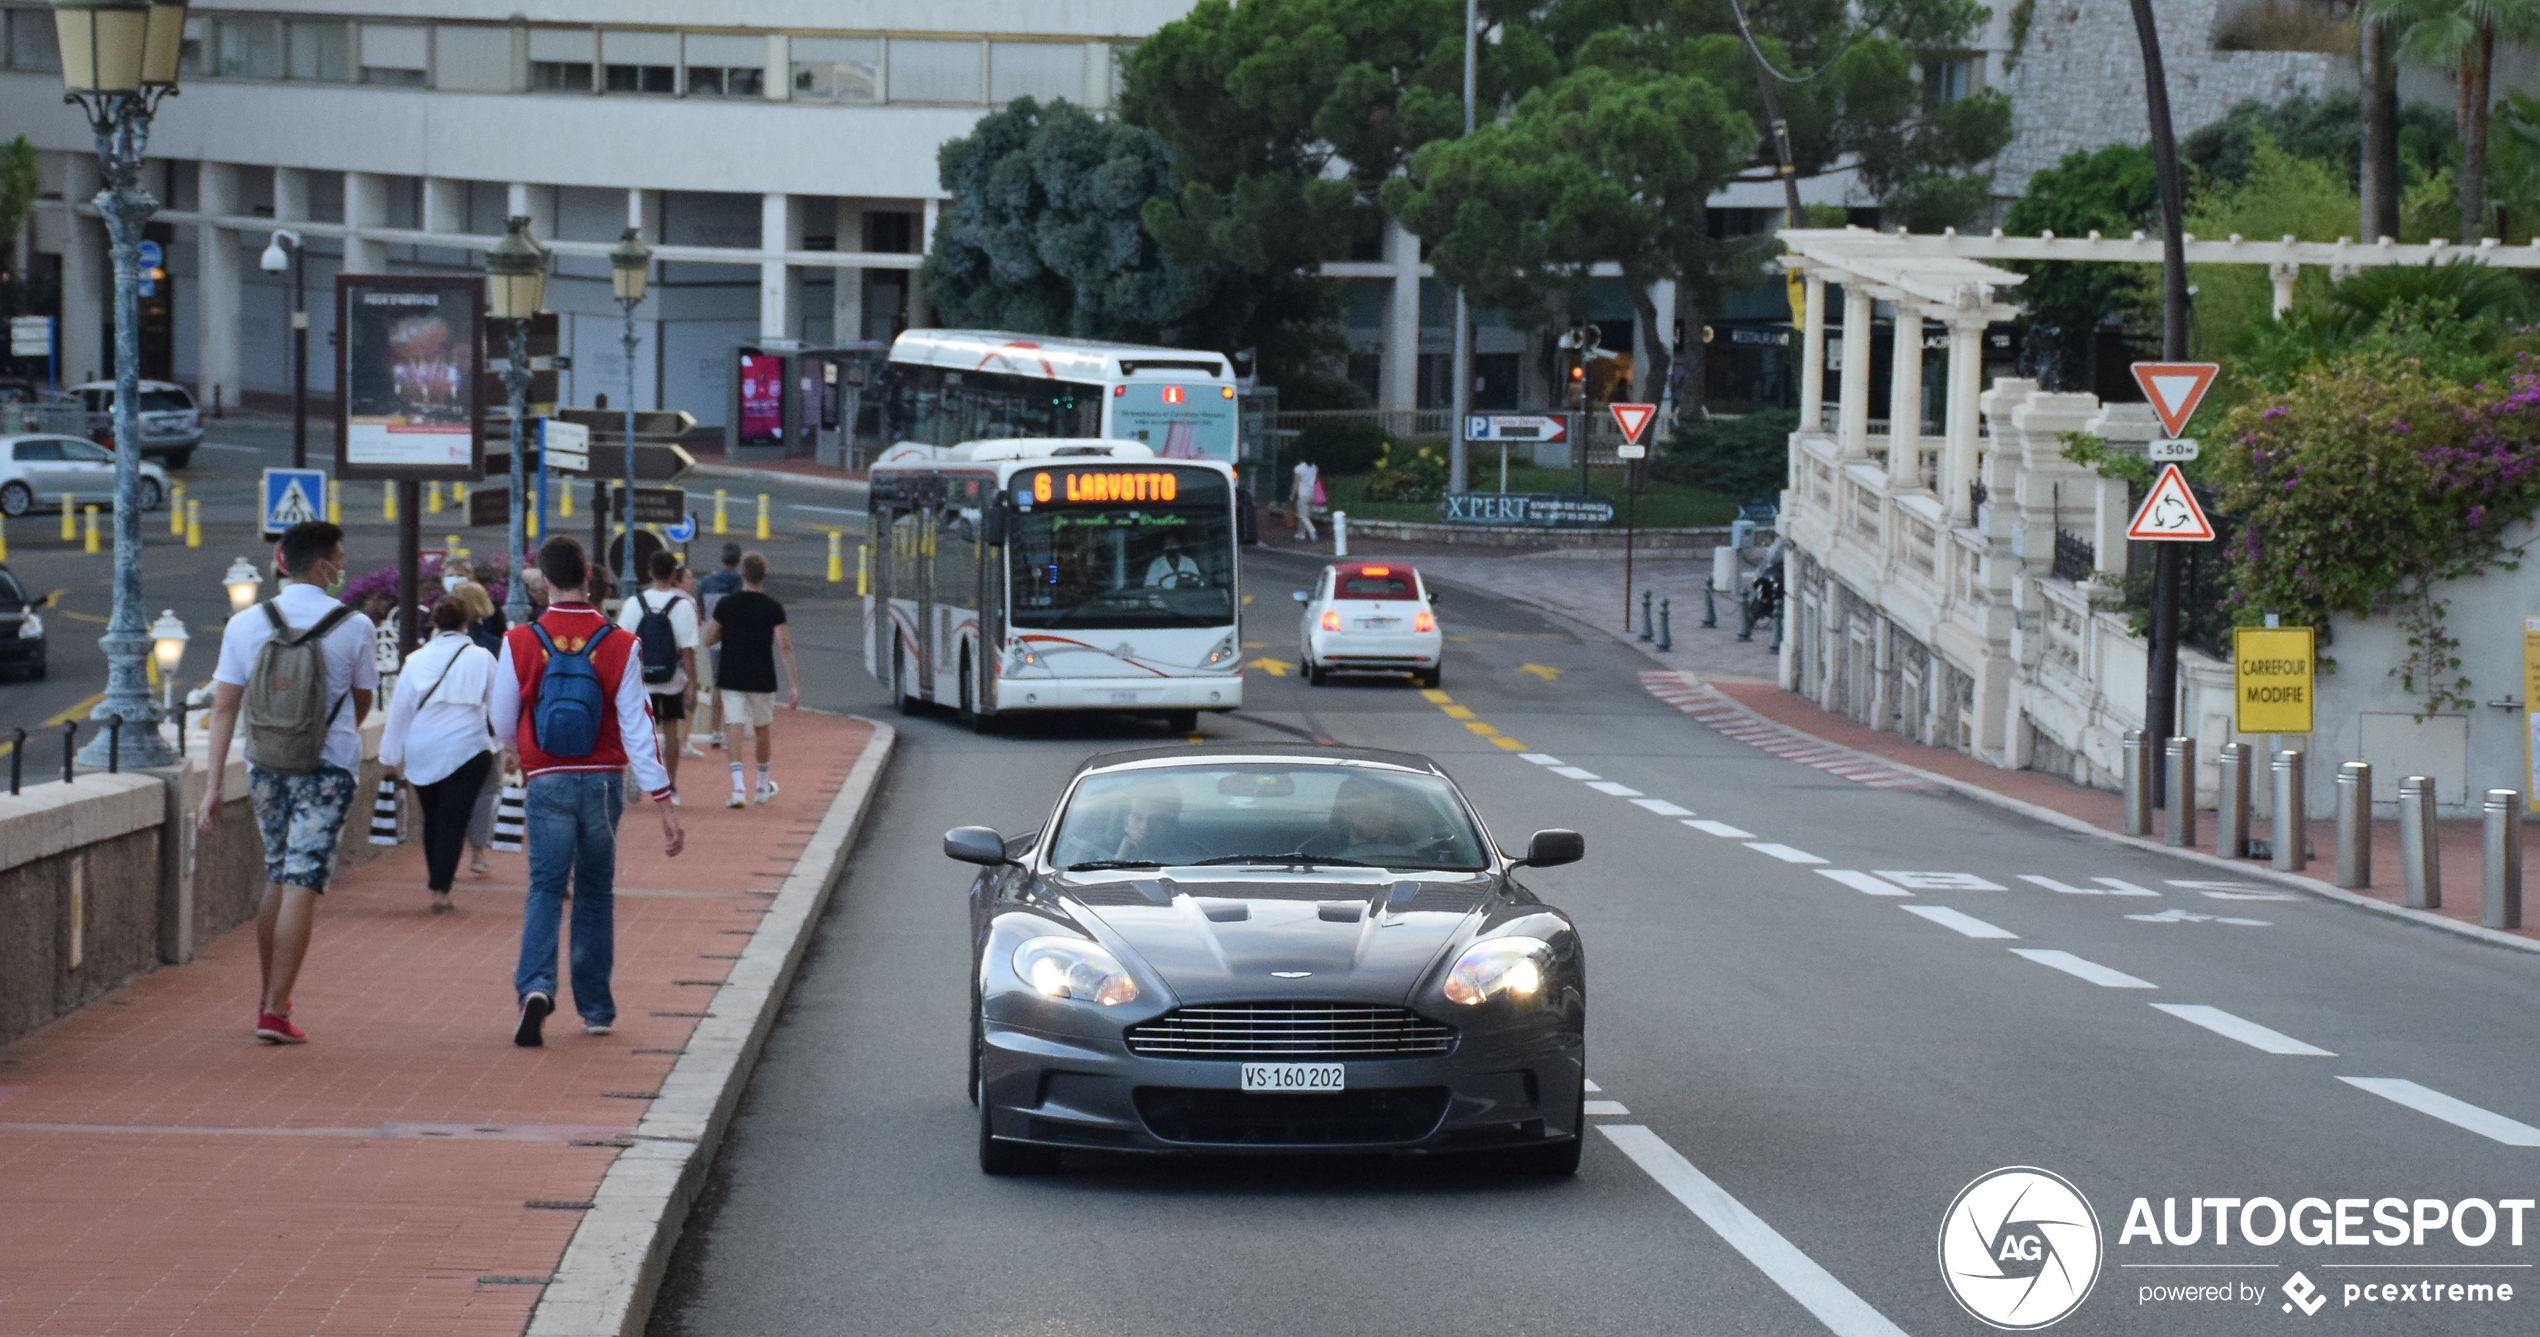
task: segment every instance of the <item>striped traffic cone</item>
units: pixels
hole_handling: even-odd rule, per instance
[[[520,852],[524,849],[525,825],[525,786],[505,784],[499,795],[491,849],[503,852]]]
[[[375,797],[369,830],[369,843],[382,846],[393,846],[399,843],[400,827],[400,814],[396,780],[384,777],[380,782]]]

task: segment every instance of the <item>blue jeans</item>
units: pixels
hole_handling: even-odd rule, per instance
[[[572,878],[571,982],[575,1008],[586,1024],[612,1024],[616,1011],[610,988],[613,959],[613,885],[616,823],[623,808],[622,773],[556,773],[529,778],[526,787],[526,829],[530,877],[514,988],[523,999],[533,991],[556,997],[558,937],[568,875]]]

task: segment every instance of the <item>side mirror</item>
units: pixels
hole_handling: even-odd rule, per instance
[[[963,826],[947,831],[943,839],[944,852],[947,857],[957,861],[987,866],[1000,866],[1015,863],[1006,853],[1003,838],[992,828],[980,826]]]
[[[1292,598],[1297,602],[1301,604],[1310,602],[1311,597],[1309,592],[1304,590],[1292,591]]]
[[[1530,838],[1525,856],[1516,862],[1523,866],[1550,867],[1579,862],[1584,856],[1584,838],[1579,832],[1562,829],[1546,829],[1535,832]]]
[[[1006,505],[1001,497],[990,499],[982,509],[979,524],[979,539],[984,546],[1001,546],[1006,542],[1007,519]]]
[[[1433,606],[1442,602],[1442,596],[1441,592],[1432,587],[1424,589],[1424,595],[1428,603]]]

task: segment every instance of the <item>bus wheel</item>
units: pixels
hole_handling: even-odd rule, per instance
[[[1194,710],[1177,710],[1165,713],[1164,720],[1167,729],[1178,734],[1186,735],[1195,732],[1198,726],[1198,712]]]
[[[912,716],[918,713],[919,701],[910,693],[909,688],[904,646],[894,643],[892,683],[897,711],[904,716]]]
[[[975,674],[966,648],[963,655],[959,683],[959,720],[976,734],[989,735],[995,733],[996,721],[994,716],[977,709]]]

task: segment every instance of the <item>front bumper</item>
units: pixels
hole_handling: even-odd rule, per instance
[[[1151,711],[1180,709],[1233,710],[1242,706],[1242,678],[1235,673],[1218,676],[1182,678],[1131,677],[1109,678],[1074,678],[1026,676],[995,679],[995,711],[1072,710]]]
[[[1584,1049],[1580,1032],[1558,1022],[1465,1036],[1451,1055],[1347,1060],[1345,1091],[1337,1095],[1271,1095],[1241,1092],[1238,1060],[1159,1058],[1133,1054],[1122,1041],[1090,1042],[1080,1034],[1057,1034],[1001,1023],[992,1017],[985,1025],[982,1101],[997,1138],[1044,1145],[1150,1153],[1233,1154],[1437,1153],[1536,1146],[1580,1136]]]

